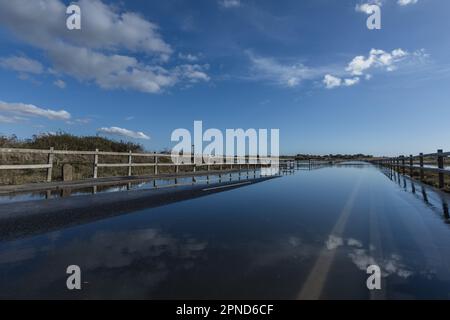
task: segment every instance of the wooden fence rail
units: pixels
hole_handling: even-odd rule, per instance
[[[410,155],[407,157],[403,155],[397,157],[377,159],[371,162],[384,166],[389,167],[405,174],[407,173],[407,169],[412,177],[414,170],[420,170],[420,180],[424,180],[424,172],[433,172],[438,174],[438,187],[442,190],[445,186],[445,175],[450,175],[450,170],[445,169],[445,158],[450,157],[450,152],[444,152],[441,148],[435,153],[425,154],[421,153],[418,155]],[[425,167],[425,158],[434,158],[435,163],[436,167]],[[414,162],[415,160],[419,160],[419,165],[415,165]]]
[[[132,168],[137,167],[154,167],[154,175],[159,175],[159,167],[174,167],[177,174],[180,167],[192,167],[195,174],[198,167],[206,167],[206,171],[210,171],[212,165],[219,166],[221,171],[224,166],[230,166],[231,170],[235,165],[240,171],[244,165],[246,169],[262,167],[269,164],[279,164],[278,158],[253,156],[237,157],[203,155],[192,155],[188,154],[180,155],[181,161],[172,162],[172,154],[145,153],[121,152],[105,152],[97,150],[93,151],[83,151],[55,150],[51,148],[47,150],[34,149],[0,148],[0,154],[37,154],[48,155],[48,161],[44,164],[32,164],[4,165],[0,164],[0,170],[47,169],[47,182],[51,182],[55,155],[72,155],[93,156],[92,167],[93,167],[92,176],[94,179],[98,179],[98,168],[128,168],[128,176],[132,176]],[[128,161],[125,163],[103,163],[99,162],[99,158],[103,156],[120,156],[127,157]],[[153,162],[144,163],[132,162],[134,157],[145,157],[152,158]],[[193,161],[194,157],[202,157],[201,163],[196,163]],[[162,158],[169,159],[169,162],[160,162]],[[294,159],[284,159],[281,161],[291,161]]]

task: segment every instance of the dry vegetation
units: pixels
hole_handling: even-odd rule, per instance
[[[47,135],[35,136],[31,139],[21,140],[14,136],[10,137],[0,137],[0,148],[50,149],[51,146],[56,150],[89,151],[93,151],[98,148],[100,151],[117,152],[145,152],[141,145],[128,142],[116,141],[96,136],[79,137],[64,133],[59,133],[56,135]],[[62,168],[64,164],[69,164],[73,166],[73,180],[91,178],[93,174],[93,165],[94,157],[82,155],[55,155],[52,180],[58,181],[62,179]],[[36,182],[40,182],[46,179],[47,169],[37,170],[33,170],[4,170],[0,171],[0,184],[19,184]],[[0,163],[9,165],[20,164],[46,164],[49,158],[44,154],[28,154],[2,153],[0,156]],[[128,168],[99,168],[98,173],[99,177],[110,176],[123,176],[128,174]],[[99,161],[103,163],[126,163],[128,160],[127,156],[100,156]],[[151,168],[135,168],[135,174],[151,174],[153,169]],[[153,158],[147,158],[146,162],[152,162]],[[135,163],[142,159],[135,159]]]
[[[438,181],[438,173],[428,171],[424,170],[424,174],[422,182],[437,188],[439,187]],[[399,172],[403,174],[404,173],[412,178],[420,181],[421,179],[420,169],[414,168],[413,169],[407,168],[403,171],[403,168],[400,168]],[[443,191],[450,193],[450,175],[444,175],[444,186]],[[432,159],[425,159],[424,162],[425,165],[429,165],[436,166],[436,161]],[[448,158],[445,157],[444,166],[450,166],[450,162]],[[415,166],[420,165],[417,163],[412,164]]]
[[[31,139],[25,140],[19,140],[16,136],[8,137],[0,137],[0,148],[50,149],[52,147],[56,150],[87,151],[92,151],[97,150],[107,152],[120,152],[147,153],[141,145],[128,142],[110,140],[102,137],[94,136],[80,137],[64,133],[59,133],[56,135],[49,135],[35,136]],[[53,164],[52,181],[62,181],[63,177],[62,169],[65,164],[70,164],[73,168],[73,180],[81,180],[93,177],[94,161],[94,155],[63,155],[55,154]],[[0,185],[16,185],[20,184],[42,182],[46,180],[47,176],[47,169],[34,169],[32,170],[0,170]],[[0,153],[0,164],[10,165],[19,164],[45,164],[49,161],[47,154],[9,153]],[[98,167],[98,177],[127,176],[129,167],[111,168]],[[109,156],[99,155],[99,163],[128,163],[128,155],[120,156]],[[132,175],[137,176],[154,175],[154,167],[133,167],[132,171]],[[154,157],[139,157],[135,156],[132,163],[154,163]],[[175,168],[168,166],[162,166],[157,168],[159,173],[175,173]],[[170,154],[166,157],[158,159],[158,163],[171,163]],[[181,166],[178,172],[192,172],[192,167],[188,166]],[[211,166],[211,170],[219,170],[220,166]]]

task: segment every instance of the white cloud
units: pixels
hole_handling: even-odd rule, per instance
[[[16,123],[22,120],[23,118],[15,116],[5,116],[0,114],[0,123]]]
[[[382,0],[369,0],[368,2],[362,3],[356,5],[355,9],[357,12],[361,12],[369,15],[374,13],[372,7],[373,5],[382,6],[383,2]]]
[[[373,12],[369,6],[376,5],[381,7],[385,2],[385,0],[367,0],[367,1],[357,4],[355,8],[356,11],[359,12],[365,13],[369,15],[373,13]],[[401,6],[405,6],[418,3],[418,0],[396,0],[397,4]]]
[[[234,8],[242,6],[240,0],[219,0],[219,5],[225,8]]]
[[[0,112],[6,113],[19,116],[30,116],[41,117],[46,118],[52,120],[68,120],[71,118],[71,114],[64,110],[58,110],[60,111],[49,109],[43,109],[31,104],[15,103],[9,103],[0,101]]]
[[[342,79],[338,77],[328,74],[324,76],[323,82],[325,85],[326,89],[331,89],[336,88],[341,86],[345,86],[349,87],[355,85],[359,83],[360,79],[359,77],[350,78]]]
[[[412,55],[404,50],[399,48],[388,52],[378,49],[372,49],[367,57],[365,56],[356,56],[347,66],[345,70],[347,72],[353,77],[344,79],[330,74],[326,74],[323,80],[326,88],[330,89],[342,86],[352,86],[357,84],[360,82],[362,75],[367,80],[371,79],[373,75],[366,73],[370,70],[377,68],[390,72],[396,70],[398,64],[406,58]],[[417,51],[412,54],[413,57],[424,57],[427,55],[422,51]]]
[[[349,64],[345,70],[349,72],[353,75],[360,76],[364,74],[367,71],[372,68],[384,68],[388,71],[392,71],[396,69],[396,64],[405,58],[409,53],[401,49],[395,49],[390,53],[382,50],[376,49],[372,49],[367,57],[363,56],[356,56]]]
[[[44,69],[41,63],[35,60],[24,57],[13,56],[11,57],[0,58],[0,66],[4,68],[12,70],[23,73],[41,74]]]
[[[328,74],[324,76],[323,83],[325,84],[326,88],[330,89],[341,86],[342,80],[339,78]]]
[[[265,80],[286,87],[296,87],[304,80],[311,80],[320,77],[330,69],[328,68],[309,68],[300,63],[283,64],[272,58],[256,56],[251,52],[247,50],[247,54],[251,62],[252,73],[250,77],[253,80]]]
[[[199,57],[195,55],[188,53],[187,54],[179,53],[178,56],[180,59],[185,60],[191,62],[195,62],[199,60]]]
[[[381,273],[382,277],[386,278],[393,275],[406,279],[414,274],[403,262],[403,258],[395,253],[388,256],[382,257],[377,253],[377,259],[372,255],[378,252],[373,245],[369,245],[369,249],[365,249],[363,243],[356,239],[351,238],[345,239],[336,235],[330,235],[328,239],[325,243],[326,248],[331,251],[338,250],[336,249],[348,251],[348,256],[352,261],[356,267],[365,272],[370,265],[378,265],[381,269]]]
[[[122,128],[116,127],[103,127],[96,130],[100,133],[106,134],[109,135],[116,135],[129,138],[149,140],[151,138],[142,132],[138,131],[138,132]]]
[[[385,258],[376,259],[367,250],[358,248],[359,249],[351,249],[351,251],[348,255],[352,261],[361,271],[366,271],[369,265],[378,265],[381,269],[381,275],[385,278],[394,275],[406,279],[413,275],[413,273],[403,262],[401,257],[395,254],[392,255]]]
[[[9,27],[22,38],[40,47],[60,41],[66,42],[93,49],[106,49],[110,50],[125,49],[135,52],[143,52],[149,54],[161,55],[166,57],[172,53],[171,46],[162,40],[158,26],[135,13],[119,11],[118,7],[106,5],[99,0],[81,0],[73,3],[79,5],[82,11],[82,32],[73,32],[65,28],[66,6],[61,0],[42,0],[38,1],[17,0],[13,1],[0,1],[0,15],[2,23]]]
[[[246,51],[251,63],[251,74],[243,78],[252,81],[265,81],[286,87],[296,87],[306,80],[321,81],[327,89],[331,89],[343,86],[348,87],[359,84],[364,79],[369,81],[372,77],[372,72],[381,71],[392,72],[401,66],[412,68],[418,64],[424,64],[429,56],[423,49],[411,53],[403,49],[399,48],[388,52],[378,49],[371,49],[368,56],[357,56],[350,61],[346,67],[339,67],[335,65],[308,67],[301,63],[282,63],[273,58],[257,56],[250,51]]]
[[[419,1],[417,0],[398,0],[397,4],[398,3],[401,6],[406,6],[411,4],[415,4]]]
[[[199,81],[206,81],[210,79],[198,73],[206,73],[200,66],[193,67],[198,74],[193,75],[187,67],[163,68],[161,64],[169,59],[174,50],[162,38],[157,25],[145,19],[136,13],[120,10],[117,6],[105,4],[99,0],[81,0],[76,2],[82,9],[82,32],[74,32],[64,29],[66,16],[65,12],[66,6],[61,0],[43,0],[37,1],[17,0],[15,1],[0,1],[0,24],[4,25],[25,41],[32,45],[45,51],[53,64],[52,72],[65,74],[76,78],[81,81],[93,82],[105,89],[130,89],[148,93],[156,93],[187,79],[189,82],[194,77]],[[132,54],[141,53],[143,58],[139,60]],[[187,70],[188,74],[183,74],[182,70]],[[129,51],[128,55],[122,52]]]
[[[63,80],[59,79],[58,79],[54,81],[54,85],[60,88],[61,89],[62,89],[66,88],[66,84]]]
[[[182,78],[192,83],[197,83],[195,82],[203,81],[207,82],[211,79],[210,78],[204,71],[208,69],[209,69],[209,65],[200,65],[197,64],[193,65],[182,65],[177,67],[176,70],[179,74],[178,78]]]
[[[360,82],[360,78],[358,77],[353,77],[355,78],[344,79],[343,85],[344,84],[346,86],[352,86],[358,84]]]

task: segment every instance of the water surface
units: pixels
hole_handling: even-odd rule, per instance
[[[298,171],[291,175],[191,200],[176,203],[34,236],[0,242],[0,298],[82,298],[195,299],[199,298],[254,299],[364,299],[450,298],[450,236],[447,197],[424,186],[370,165],[356,164]],[[82,291],[66,290],[66,268],[70,265],[80,265],[82,272]],[[382,271],[382,291],[368,291],[366,269],[369,264],[378,264]]]

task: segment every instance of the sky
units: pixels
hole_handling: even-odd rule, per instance
[[[214,0],[118,1],[96,0],[65,1],[61,0],[0,0],[0,135],[16,135],[22,138],[61,131],[79,135],[99,135],[141,143],[149,152],[172,148],[171,133],[178,128],[193,130],[193,121],[202,120],[204,128],[279,129],[281,154],[300,154],[361,153],[379,155],[418,154],[450,149],[450,0]],[[81,30],[68,30],[66,9],[72,2],[81,8]],[[369,15],[366,9],[371,3],[381,7],[381,30],[369,30],[366,25]]]

